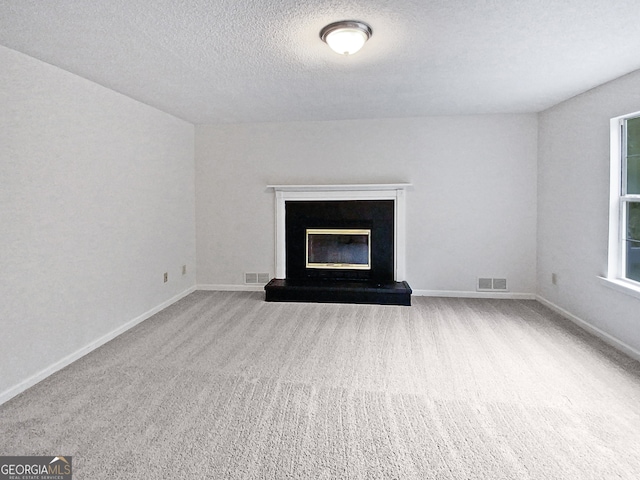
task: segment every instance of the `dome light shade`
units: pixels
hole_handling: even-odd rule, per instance
[[[356,21],[340,21],[328,25],[323,28],[320,33],[321,39],[328,44],[331,49],[337,53],[343,55],[352,55],[361,49],[364,44],[372,35],[372,30],[370,26],[362,22]]]

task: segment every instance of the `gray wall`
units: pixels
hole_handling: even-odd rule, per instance
[[[640,353],[640,300],[608,288],[597,278],[606,275],[607,267],[609,197],[610,119],[640,110],[640,72],[635,72],[564,102],[539,114],[538,232],[538,291],[541,298],[564,310],[620,341]],[[551,283],[551,273],[557,273],[557,286]]]
[[[194,127],[190,124],[25,55],[0,47],[0,223],[0,400],[67,359],[154,308],[165,303],[195,285]],[[187,264],[189,274],[181,276],[181,265]],[[163,272],[169,271],[169,283],[163,284]]]
[[[407,279],[417,293],[461,294],[475,291],[476,276],[507,277],[512,293],[535,294],[537,118],[535,114],[369,120],[196,126],[196,205],[198,284],[225,288],[243,283],[243,272],[274,272],[274,193],[265,187],[269,184],[309,184],[410,182],[414,187],[407,192]]]

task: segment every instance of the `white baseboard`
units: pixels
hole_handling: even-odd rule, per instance
[[[194,286],[164,302],[105,335],[93,341],[87,345],[47,367],[34,375],[24,380],[18,384],[0,393],[0,405],[21,393],[44,379],[113,339],[181,299],[196,290]]]
[[[525,300],[536,300],[536,294],[527,293],[507,292],[488,292],[466,291],[455,291],[433,290],[413,290],[412,296],[442,297],[459,298],[481,298],[502,299]]]
[[[588,322],[582,319],[544,298],[538,295],[536,299],[541,303],[549,308],[577,325],[588,332],[594,335],[613,347],[640,362],[640,351],[613,336],[594,326]]]
[[[214,291],[264,291],[264,284],[255,285],[235,284],[198,284],[196,287],[197,290]]]
[[[536,294],[524,293],[500,292],[453,291],[429,290],[413,290],[412,296],[454,297],[465,298],[497,298],[506,299],[529,300],[536,300]],[[196,290],[219,291],[264,291],[264,285],[224,284],[198,284]]]

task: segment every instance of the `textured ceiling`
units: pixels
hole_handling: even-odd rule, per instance
[[[0,43],[81,76],[194,123],[321,120],[539,111],[602,83],[640,68],[640,0],[329,0],[55,0],[0,0]],[[359,53],[349,58],[336,55],[318,38],[322,26],[340,19],[359,19],[372,25],[374,35]]]

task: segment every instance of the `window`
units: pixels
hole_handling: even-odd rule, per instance
[[[640,289],[640,112],[635,114],[612,119],[611,124],[612,139],[611,144],[611,192],[609,258],[609,266],[608,279],[626,282],[635,290]]]

